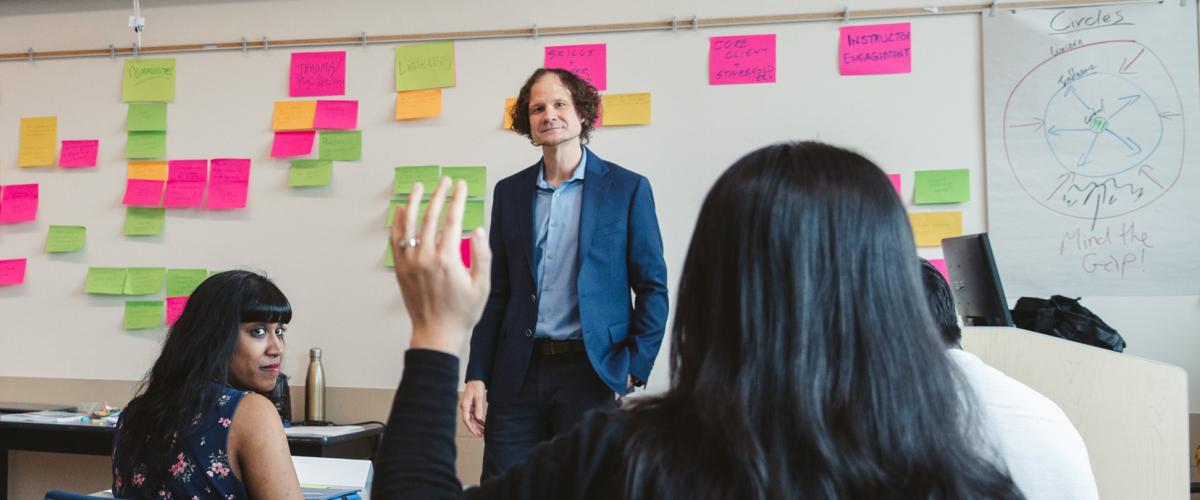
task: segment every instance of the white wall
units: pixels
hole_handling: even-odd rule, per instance
[[[82,294],[87,266],[250,267],[267,271],[289,296],[296,308],[284,370],[302,378],[308,346],[323,346],[329,386],[394,387],[408,336],[407,320],[392,277],[383,264],[385,215],[394,166],[411,164],[488,165],[490,184],[536,161],[537,153],[525,140],[499,128],[503,99],[514,95],[528,73],[540,64],[544,45],[607,42],[609,92],[653,92],[653,125],[600,129],[591,143],[598,155],[648,175],[654,187],[673,290],[701,200],[718,173],[748,150],[777,141],[814,138],[857,149],[911,185],[915,169],[972,168],[971,201],[963,206],[966,232],[986,231],[980,20],[976,15],[913,18],[913,74],[840,78],[836,65],[837,22],[807,24],[457,42],[458,86],[445,90],[443,117],[406,124],[393,121],[392,46],[348,47],[348,99],[359,99],[364,146],[362,162],[336,162],[333,187],[299,192],[286,187],[287,161],[269,159],[272,102],[287,99],[288,49],[176,55],[179,77],[175,101],[169,105],[168,158],[250,157],[254,160],[248,209],[233,212],[169,211],[164,236],[137,240],[121,236],[125,105],[119,101],[121,58],[0,63],[0,184],[41,183],[42,201],[36,223],[0,226],[0,258],[30,258],[26,285],[0,289],[0,376],[138,379],[156,356],[162,331],[125,332],[120,327],[123,299]],[[843,3],[679,1],[539,2],[257,0],[199,2],[143,1],[144,45],[312,37],[414,33],[661,20],[841,10]],[[52,2],[0,2],[0,52],[128,46],[132,42],[127,1],[63,0]],[[1083,302],[1125,335],[1130,353],[1182,366],[1189,371],[1191,411],[1200,409],[1200,296],[1086,298]],[[778,33],[779,69],[776,85],[707,86],[707,36]],[[83,172],[16,168],[19,117],[58,115],[60,139],[101,139],[100,168]],[[49,256],[41,250],[49,224],[88,225],[88,247],[80,254]],[[663,354],[649,383],[657,389],[665,388],[667,361]],[[848,1],[851,10],[900,6],[896,1]]]

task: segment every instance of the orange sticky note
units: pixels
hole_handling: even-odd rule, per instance
[[[309,130],[313,129],[316,110],[316,101],[276,101],[274,109],[273,131],[301,130]]]
[[[651,93],[630,93],[628,94],[607,94],[602,97],[602,104],[604,112],[604,125],[608,126],[649,124],[651,120]]]
[[[47,117],[21,118],[19,134],[19,167],[50,166],[54,164],[55,155],[57,147],[57,119],[54,115]]]
[[[435,117],[441,115],[442,95],[440,87],[432,89],[409,91],[401,91],[397,93],[396,106],[396,120],[402,120]]]
[[[515,107],[517,99],[515,98],[506,98],[505,103],[503,121],[503,128],[506,129],[511,130],[513,126],[512,115],[513,108]]]
[[[128,163],[127,176],[128,179],[156,180],[161,181],[166,181],[168,172],[168,162],[164,160],[160,161],[132,161]]]
[[[942,239],[950,237],[961,236],[963,232],[962,211],[947,211],[945,212],[915,212],[909,213],[910,222],[913,230],[916,246],[921,247],[940,247]]]

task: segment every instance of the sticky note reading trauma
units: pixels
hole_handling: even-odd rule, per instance
[[[406,195],[410,193],[412,185],[416,182],[422,183],[427,195],[432,192],[441,177],[439,166],[433,165],[431,166],[410,166],[396,167],[395,169],[393,193],[397,195]]]
[[[418,90],[445,87],[453,87],[455,83],[455,55],[453,41],[400,45],[395,48],[395,71],[396,91]]]
[[[166,131],[167,127],[167,104],[163,102],[135,102],[128,105],[127,122],[127,131]]]
[[[487,168],[482,166],[468,166],[464,167],[443,167],[440,175],[449,177],[453,183],[461,180],[466,182],[468,186],[468,197],[481,197],[486,195],[487,183],[486,176]],[[426,184],[426,190],[432,191],[436,184]]]
[[[291,187],[313,187],[330,185],[332,181],[332,160],[292,160],[289,172],[288,185]]]
[[[776,82],[776,34],[764,34],[762,35],[736,36],[710,37],[709,69],[709,85],[771,83]]]
[[[206,206],[210,209],[236,209],[245,208],[247,199],[250,170],[251,163],[249,159],[212,159],[211,164],[210,182]]]
[[[283,131],[275,132],[271,153],[271,157],[286,157],[303,156],[311,154],[312,147],[316,136],[316,131]]]
[[[83,226],[73,226],[51,225],[48,232],[45,249],[48,253],[68,253],[77,252],[83,249],[86,241],[86,228]]]
[[[604,115],[602,123],[606,126],[635,125],[649,124],[651,120],[651,93],[630,93],[628,94],[610,94],[602,96],[603,109]]]
[[[126,268],[116,268],[90,267],[87,275],[85,287],[85,293],[92,294],[115,295],[123,295],[126,281],[127,273]]]
[[[345,95],[345,81],[346,51],[332,51],[330,52],[297,52],[291,54],[289,86],[289,93],[290,97]]]
[[[186,307],[189,297],[185,296],[178,297],[166,297],[166,314],[165,323],[169,326],[174,324],[181,315]]]
[[[553,46],[545,47],[544,67],[565,69],[591,84],[598,90],[606,90],[606,44],[590,44],[588,45]]]
[[[156,328],[162,325],[164,314],[164,301],[126,301],[123,322],[123,326],[125,330],[130,330],[149,329]]]
[[[889,24],[858,26],[845,26],[840,28],[839,55],[839,67],[841,75],[856,75],[906,73],[911,73],[911,37],[910,22]]]
[[[128,133],[125,155],[127,159],[138,159],[161,158],[166,157],[166,133],[159,131],[133,131]]]
[[[57,117],[52,116],[46,117],[20,118],[18,167],[50,166],[54,164],[55,149],[57,144]]]
[[[134,179],[127,179],[127,185],[122,203],[128,206],[151,207],[161,206],[165,181]]]
[[[99,140],[64,140],[61,144],[61,149],[59,157],[59,166],[65,168],[94,167],[96,164]]]
[[[27,259],[8,259],[4,260],[0,260],[0,286],[10,286],[22,284],[25,279],[27,264]]]
[[[963,232],[962,221],[962,213],[958,211],[951,211],[947,212],[916,212],[908,213],[914,234],[914,238],[918,247],[940,247],[942,239],[950,237],[961,236]]]
[[[127,268],[127,277],[124,289],[123,291],[124,295],[149,295],[162,292],[166,269],[161,267],[145,268]]]
[[[38,184],[12,185],[0,186],[0,223],[8,223],[35,221],[38,208],[39,195]]]
[[[933,204],[956,203],[969,201],[969,169],[952,169],[950,170],[936,170],[916,171],[914,177],[914,204]]]
[[[442,103],[442,93],[440,88],[434,89],[407,91],[397,92],[395,115],[396,120],[404,120],[435,117],[441,115]]]
[[[314,124],[316,108],[316,101],[277,101],[274,106],[273,125],[273,130],[277,131],[300,130],[310,130],[314,128]]]
[[[124,224],[124,232],[126,236],[150,236],[162,234],[165,224],[165,208],[159,207],[141,207],[129,206],[126,210],[126,218]]]
[[[191,294],[208,276],[208,271],[204,269],[168,269],[166,272],[166,284],[167,290],[166,295],[170,297],[187,296]]]
[[[351,131],[321,131],[319,139],[319,158],[327,160],[358,161],[361,157],[361,130]]]
[[[163,206],[170,208],[185,207],[199,207],[202,203],[207,180],[208,160],[170,160],[168,164],[168,178],[166,184]]]
[[[318,100],[316,104],[314,122],[314,128],[321,129],[340,129],[344,130],[355,129],[357,125],[358,109],[358,100]]]
[[[142,101],[172,101],[174,97],[176,72],[175,59],[126,59],[124,64],[123,97],[123,102]]]

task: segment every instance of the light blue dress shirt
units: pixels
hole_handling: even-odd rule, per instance
[[[534,255],[539,300],[535,337],[557,340],[582,339],[582,329],[579,310],[578,286],[579,262],[578,257],[580,217],[583,199],[583,186],[587,155],[585,150],[572,178],[555,188],[545,180],[544,163],[539,169],[534,210]]]

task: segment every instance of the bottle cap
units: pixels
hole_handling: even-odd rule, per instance
[[[321,357],[322,352],[321,348],[311,348],[310,351],[310,359],[320,359]]]

